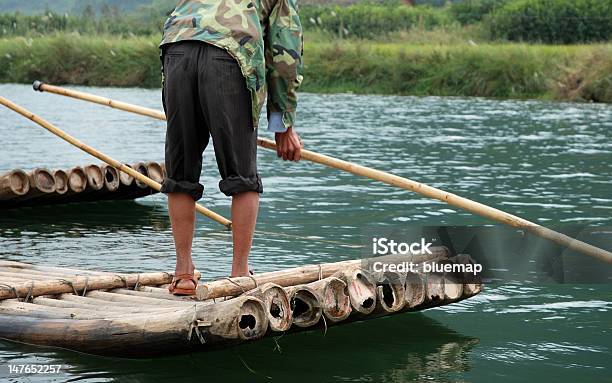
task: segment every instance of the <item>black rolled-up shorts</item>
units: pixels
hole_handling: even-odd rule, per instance
[[[256,167],[257,133],[253,126],[250,94],[238,63],[227,51],[201,41],[183,41],[162,46],[162,58],[164,77],[164,83],[162,93],[163,103],[167,118],[167,127],[165,149],[166,176],[161,189],[162,193],[180,192],[189,194],[196,201],[202,197],[203,187],[199,182],[202,166],[202,156],[211,135],[218,167],[222,179],[219,183],[220,191],[229,196],[249,191],[263,193],[263,186]]]

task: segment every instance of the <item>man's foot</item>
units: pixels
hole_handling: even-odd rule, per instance
[[[178,274],[174,277],[172,282],[169,287],[169,292],[175,295],[195,295],[197,285],[197,281],[192,273],[190,274]]]

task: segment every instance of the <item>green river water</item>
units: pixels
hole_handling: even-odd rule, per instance
[[[126,360],[89,356],[67,351],[0,342],[0,381],[83,381],[314,382],[612,382],[612,289],[610,283],[583,284],[507,282],[488,286],[475,298],[445,307],[329,328],[261,340],[221,351],[147,360]],[[548,226],[585,225],[600,231],[598,235],[609,241],[612,223],[612,106],[602,105],[450,98],[429,98],[302,94],[298,130],[310,149],[405,176],[494,206]],[[368,241],[363,232],[424,225],[483,225],[488,221],[412,193],[305,162],[297,164],[282,163],[272,152],[260,149],[258,160],[264,183],[258,229],[250,263],[256,272],[361,257],[361,250],[354,247]],[[173,245],[164,196],[156,195],[133,202],[106,202],[0,211],[0,259],[126,272],[169,270],[173,268]],[[124,162],[163,159],[164,123],[48,94],[34,93],[28,85],[0,85],[0,94],[36,112],[87,143]],[[14,168],[65,167],[98,162],[6,109],[0,109],[0,173]],[[196,231],[193,257],[205,280],[222,277],[230,272],[231,237],[218,225],[200,217]],[[217,190],[218,175],[212,150],[207,150],[202,178],[205,189],[204,205],[228,217],[230,200]],[[160,109],[159,91],[136,89],[78,88],[121,100]],[[52,376],[9,376],[8,364],[62,364],[62,374]],[[593,262],[585,256],[574,261]],[[498,243],[500,251],[508,244]]]

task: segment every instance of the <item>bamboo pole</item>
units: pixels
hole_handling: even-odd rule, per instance
[[[472,200],[406,178],[325,155],[302,149],[301,158],[306,160],[368,178],[420,194],[429,198],[436,199],[479,216],[517,228],[523,229],[537,236],[551,241],[575,251],[595,258],[607,263],[612,263],[612,252],[591,245],[522,218]],[[36,81],[33,86],[35,90],[42,92],[48,92],[83,100],[142,115],[162,120],[166,119],[164,112],[116,101],[110,99],[81,92],[70,90]],[[258,138],[258,145],[264,148],[276,151],[276,146],[274,142],[263,138]]]
[[[63,195],[66,194],[69,189],[68,184],[68,175],[64,170],[58,169],[53,172],[53,177],[55,182],[56,188],[55,192],[59,195]]]
[[[159,183],[163,183],[164,177],[164,171],[162,167],[159,163],[151,161],[149,161],[144,164],[149,177],[155,181]]]
[[[20,169],[16,169],[8,172],[0,176],[0,201],[7,201],[27,194],[30,189],[29,180],[27,173]]]
[[[398,273],[388,272],[373,277],[376,281],[376,296],[377,294],[375,313],[391,313],[400,311],[406,305],[406,294],[404,285],[405,281],[405,276]]]
[[[324,317],[332,323],[337,323],[343,321],[348,318],[352,311],[350,300],[346,283],[341,279],[334,277],[330,277],[305,285],[307,286],[315,291],[321,299],[321,303]]]
[[[96,192],[102,190],[104,186],[104,177],[101,168],[97,165],[91,164],[84,167],[84,171],[87,178],[87,184],[86,193],[92,192]]]
[[[271,282],[279,285],[283,287],[291,286],[297,284],[305,284],[329,277],[340,270],[362,266],[372,261],[376,261],[392,263],[398,263],[406,261],[411,261],[416,263],[450,256],[448,249],[444,247],[431,247],[431,255],[386,256],[360,260],[355,260],[345,261],[315,265],[310,265],[254,275],[249,277],[239,277],[201,283],[197,288],[199,299],[211,299],[232,296],[237,296],[260,285]]]
[[[293,322],[296,326],[304,328],[313,326],[319,322],[322,314],[322,308],[321,299],[318,295],[315,290],[305,285],[297,285],[284,288],[289,298],[292,314]]]
[[[245,293],[244,295],[256,297],[261,300],[264,304],[269,323],[270,329],[276,332],[282,332],[286,331],[290,328],[293,321],[291,308],[289,298],[286,292],[281,286],[271,283],[267,283],[252,290]]]
[[[49,195],[55,191],[55,181],[52,174],[46,169],[38,168],[28,172],[29,183],[30,185],[30,190],[28,194],[20,198],[20,200],[27,200],[41,196],[45,195]]]
[[[129,174],[136,179],[146,184],[153,189],[157,191],[161,190],[161,185],[147,177],[104,154],[85,144],[54,126],[54,125],[3,97],[0,97],[0,104],[1,104],[29,119],[46,129],[57,136],[117,169]],[[222,216],[207,209],[199,204],[196,204],[196,210],[205,216],[223,225],[231,230],[231,222]]]
[[[371,314],[375,310],[377,303],[376,284],[368,273],[356,267],[341,270],[334,274],[334,276],[342,280],[347,284],[349,296],[353,313],[359,316],[363,316]]]
[[[87,185],[87,177],[84,171],[81,167],[74,167],[69,170],[68,175],[68,186],[70,195],[77,194],[82,192],[86,189]]]
[[[126,287],[133,287],[137,282],[142,285],[158,285],[171,282],[172,278],[172,274],[168,273],[142,273],[138,274],[77,276],[68,281],[52,280],[36,282],[37,281],[22,282],[9,286],[0,285],[0,300],[15,298],[22,298],[28,295],[35,297],[43,295],[52,295],[66,293],[71,293],[75,290],[79,292],[85,290],[91,291],[94,290],[109,289]]]
[[[424,279],[422,275],[418,273],[412,272],[408,272],[405,277],[405,304],[404,309],[412,309],[417,307],[423,304],[425,300],[426,290]]]
[[[108,198],[112,198],[112,196],[118,189],[120,185],[119,175],[117,170],[113,167],[107,164],[103,164],[100,168],[103,175],[104,187],[108,193]]]
[[[157,182],[156,180],[149,176],[147,172],[147,168],[143,162],[137,162],[133,164],[132,164],[131,168],[135,170],[144,176],[152,179]],[[142,189],[146,189],[148,185],[144,182],[143,182],[139,179],[135,179],[135,183],[138,188]]]

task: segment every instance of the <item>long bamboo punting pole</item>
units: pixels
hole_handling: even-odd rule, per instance
[[[0,201],[5,201],[13,199],[27,194],[30,189],[29,180],[27,173],[22,170],[16,169],[9,172],[0,176]]]
[[[160,191],[161,185],[131,168],[112,158],[96,150],[64,132],[49,122],[10,101],[4,97],[0,97],[0,104],[1,104],[29,119],[46,129],[57,136],[77,147],[106,163],[128,174],[138,180],[146,184],[155,190]],[[207,209],[200,204],[196,204],[196,210],[205,216],[223,225],[231,230],[231,221],[212,211]]]
[[[302,150],[300,158],[313,162],[385,183],[390,185],[412,191],[430,198],[436,199],[469,212],[500,223],[525,230],[537,236],[551,241],[580,253],[587,255],[608,263],[612,263],[612,252],[601,249],[535,223],[492,207],[419,182],[378,170],[307,150]],[[33,85],[34,89],[41,92],[48,92],[87,101],[161,120],[167,119],[163,112],[126,103],[82,92],[75,91],[35,81]],[[258,145],[264,148],[276,151],[276,146],[274,142],[263,138],[258,138]]]

